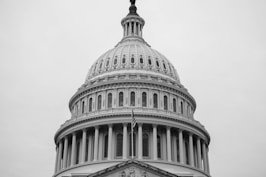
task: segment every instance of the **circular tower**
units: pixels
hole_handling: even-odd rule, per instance
[[[142,177],[145,169],[160,176],[168,175],[205,177],[210,176],[208,157],[208,146],[210,142],[210,137],[204,126],[194,119],[193,115],[196,109],[196,102],[181,83],[175,68],[165,56],[153,49],[142,37],[142,32],[145,21],[137,13],[135,1],[131,1],[129,13],[121,22],[123,29],[123,38],[113,49],[109,50],[99,57],[91,67],[84,83],[70,99],[69,106],[72,116],[58,130],[55,135],[56,153],[55,177],[86,176],[108,176],[107,172],[121,168],[125,163],[142,164]],[[128,176],[124,170],[119,176]],[[155,168],[159,172],[164,174],[157,174]]]

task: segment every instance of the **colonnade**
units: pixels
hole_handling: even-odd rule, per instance
[[[125,160],[131,157],[130,143],[131,132],[130,123],[126,123],[122,124],[113,124],[90,127],[74,132],[71,134],[64,137],[57,142],[56,155],[56,162],[55,171],[56,173],[62,170],[78,164],[90,163],[102,160],[108,160],[121,159]],[[134,139],[135,143],[134,148],[134,158],[141,160],[147,159],[156,161],[159,160],[188,165],[199,169],[209,174],[208,147],[205,141],[200,137],[188,131],[173,127],[153,124],[146,124],[138,123],[134,131]],[[149,137],[145,139],[144,133]],[[119,136],[119,135],[121,135],[121,140]]]
[[[129,21],[123,24],[124,32],[124,37],[131,36],[135,35],[136,36],[142,37],[142,29],[143,25],[139,22],[134,20],[130,21]]]

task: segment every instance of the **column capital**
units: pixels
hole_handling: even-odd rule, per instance
[[[157,128],[157,124],[152,124],[153,128]]]
[[[123,123],[123,126],[127,126],[129,124],[127,123]]]
[[[138,127],[142,127],[143,123],[137,123],[138,125]]]
[[[108,127],[113,127],[113,124],[109,123],[111,124],[108,124]]]

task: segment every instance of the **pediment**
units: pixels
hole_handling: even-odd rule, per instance
[[[179,177],[176,175],[163,170],[147,164],[136,160],[128,160],[130,161],[123,162],[114,166],[110,167],[92,174],[91,174],[86,177]]]

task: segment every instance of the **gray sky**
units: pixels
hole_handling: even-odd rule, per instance
[[[138,13],[147,21],[144,27],[144,38],[152,47],[166,56],[176,68],[183,84],[195,98],[197,102],[197,109],[194,117],[203,124],[211,135],[210,156],[211,173],[213,177],[257,177],[266,176],[265,154],[266,146],[266,100],[266,32],[266,0],[227,0],[217,1],[193,0],[189,1],[181,0],[137,0]],[[117,44],[122,39],[122,28],[119,21],[128,14],[129,0],[102,0],[92,1],[78,0],[74,1],[66,0],[47,0],[43,1],[31,0],[0,0],[0,7],[0,117],[0,176],[13,177],[42,177],[53,176],[55,160],[55,148],[53,137],[56,131],[63,122],[71,117],[68,108],[68,101],[82,83],[92,63],[103,53]]]

